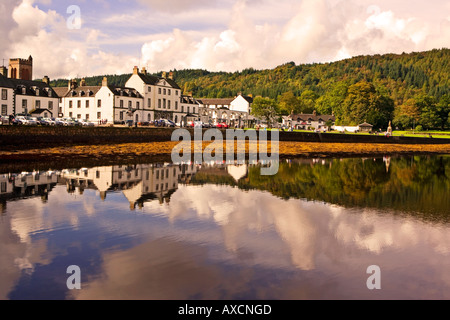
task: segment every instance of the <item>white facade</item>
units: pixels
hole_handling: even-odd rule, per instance
[[[124,124],[128,119],[137,122],[144,121],[149,111],[144,110],[144,100],[137,90],[132,88],[109,86],[104,78],[102,86],[84,86],[73,88],[62,99],[62,112],[64,117],[68,117],[76,119],[85,119],[93,122],[102,123],[117,123]]]
[[[13,108],[14,104],[14,92],[13,88],[4,87],[0,87],[0,114],[4,116],[13,114],[14,112]]]
[[[147,117],[146,121],[155,120],[162,118],[174,120],[174,116],[184,112],[181,111],[181,90],[170,75],[168,78],[165,74],[162,78],[155,77],[150,75],[143,69],[141,74],[136,66],[132,75],[126,83],[126,87],[135,88],[143,96],[144,102],[144,118]]]

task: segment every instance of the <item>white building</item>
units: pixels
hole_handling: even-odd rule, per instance
[[[252,96],[245,96],[241,94],[233,98],[210,99],[208,98],[198,100],[200,104],[200,110],[199,115],[202,122],[209,122],[213,124],[225,123],[231,126],[249,126],[249,124],[255,121],[255,118],[250,115],[253,101]]]
[[[123,124],[128,120],[138,122],[145,121],[146,113],[144,109],[144,100],[142,95],[134,88],[122,87],[109,85],[106,76],[102,82],[102,86],[84,86],[83,80],[80,87],[72,82],[71,88],[62,99],[62,113],[64,117],[68,117],[76,119],[84,119],[99,123],[112,123]]]
[[[0,90],[1,94],[0,101],[1,108],[0,111],[2,116],[10,115],[14,113],[14,86],[12,82],[7,78],[0,74]]]
[[[324,130],[328,131],[334,125],[335,119],[334,115],[317,115],[316,111],[314,111],[313,114],[292,114],[286,117],[282,117],[283,121],[283,125],[299,130],[317,130],[324,131]],[[328,127],[327,123],[333,125]]]
[[[126,83],[127,87],[135,88],[143,97],[144,101],[145,120],[148,121],[160,119],[165,119],[174,120],[174,115],[180,116],[181,110],[181,90],[180,88],[173,79],[173,73],[168,74],[164,72],[162,77],[158,77],[148,74],[144,67],[140,73],[138,67],[134,67],[132,76],[130,78]]]
[[[37,109],[48,110],[49,114],[53,114],[57,109],[59,101],[56,93],[49,85],[49,80],[46,76],[42,82],[36,81],[17,79],[9,79],[0,74],[1,110],[2,115],[21,114],[28,114]]]

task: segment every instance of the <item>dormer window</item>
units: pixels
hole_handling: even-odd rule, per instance
[[[25,96],[26,92],[26,87],[22,87],[21,90],[23,95],[24,94]]]
[[[53,95],[52,94],[52,90],[50,89],[48,89],[48,97],[52,97]]]
[[[84,96],[85,94],[85,92],[84,91],[80,91],[79,94],[79,96]]]
[[[76,96],[77,92],[76,94],[76,91],[72,91],[71,95],[72,93],[72,96]]]
[[[35,88],[35,95],[37,96],[41,95],[40,94],[39,88]]]

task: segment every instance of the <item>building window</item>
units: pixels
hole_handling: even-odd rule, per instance
[[[69,117],[72,118],[73,114],[72,112],[69,112]]]
[[[179,102],[175,101],[175,110],[178,110],[178,103]]]
[[[98,101],[98,107],[100,108],[102,104],[102,102],[100,98]]]
[[[73,104],[73,102],[71,99],[69,102],[69,108],[72,108]]]
[[[158,94],[161,94],[161,88],[158,88]]]
[[[178,95],[178,90],[175,90],[175,94]]]
[[[161,99],[158,99],[158,108],[161,108]]]
[[[151,108],[151,100],[152,99],[148,98],[148,108]]]
[[[89,114],[86,114],[85,119],[88,120],[89,120]]]
[[[120,100],[120,108],[123,108],[124,106],[124,101],[122,100]]]
[[[40,108],[41,104],[40,105],[40,100],[36,100],[35,105],[36,108]]]
[[[158,181],[159,177],[159,170],[157,170],[156,173],[156,178]]]
[[[81,108],[81,100],[78,100],[77,103],[77,107],[80,108]]]
[[[82,115],[81,117],[81,114],[77,114],[77,119],[81,119]]]
[[[137,101],[136,104],[136,109],[139,109],[140,105],[139,101]]]
[[[85,107],[88,108],[89,108],[89,100],[86,100],[86,102]]]
[[[99,179],[100,177],[100,171],[96,171],[96,178]]]
[[[2,100],[7,100],[8,96],[7,93],[7,89],[2,89],[2,96],[1,94]]]
[[[2,105],[1,108],[1,115],[5,116],[6,114],[7,116],[7,105]]]
[[[166,106],[166,99],[163,99],[163,107],[165,110]]]
[[[120,120],[123,120],[123,116],[124,112],[120,112],[119,117]]]
[[[168,89],[168,95],[171,95],[171,91],[172,90]]]
[[[132,101],[129,101],[128,104],[128,108],[131,109],[132,107]]]
[[[172,108],[171,107],[171,100],[168,100],[168,109]]]
[[[163,95],[166,95],[166,89],[163,89]]]
[[[148,121],[151,121],[151,114],[149,112],[148,117]]]
[[[184,113],[184,106],[181,106],[181,112]]]
[[[49,110],[53,110],[53,101],[49,101],[48,104],[48,108]]]
[[[59,107],[59,113],[62,113],[62,107]]]
[[[2,182],[1,185],[1,190],[0,190],[3,194],[4,193],[7,191],[7,186],[6,182]]]
[[[97,119],[101,119],[101,112],[97,112]]]
[[[148,88],[148,92],[151,92],[151,87],[149,86]]]

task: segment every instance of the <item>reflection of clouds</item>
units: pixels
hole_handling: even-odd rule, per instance
[[[345,261],[347,257],[355,255],[360,256],[368,254],[379,255],[391,250],[403,250],[408,252],[416,246],[422,249],[429,246],[435,254],[447,254],[450,250],[450,234],[447,227],[440,228],[408,217],[398,217],[389,213],[380,215],[378,211],[366,209],[347,209],[336,206],[293,199],[287,201],[277,198],[266,192],[252,191],[246,192],[232,187],[212,185],[202,186],[181,186],[171,199],[170,205],[166,206],[150,203],[145,205],[144,212],[150,213],[155,212],[166,215],[170,221],[192,219],[194,214],[198,215],[195,219],[210,219],[222,227],[225,247],[233,253],[250,244],[256,247],[245,249],[256,252],[266,252],[268,248],[262,248],[256,243],[249,240],[249,236],[254,236],[260,231],[275,229],[280,239],[289,250],[292,264],[301,270],[311,270],[316,267],[318,256],[325,257],[331,261]],[[411,251],[412,256],[418,254]]]
[[[338,297],[343,290],[354,289],[360,282],[365,286],[365,270],[369,264],[379,264],[383,271],[383,276],[390,279],[385,284],[398,286],[397,292],[413,292],[421,297],[435,293],[408,287],[414,277],[418,287],[431,287],[438,284],[444,294],[450,291],[450,275],[447,271],[450,260],[450,236],[448,225],[431,224],[409,217],[395,215],[391,212],[382,213],[369,209],[348,209],[333,205],[296,199],[282,200],[267,192],[242,190],[228,186],[212,185],[194,186],[181,184],[168,203],[160,204],[158,200],[146,202],[142,210],[130,213],[126,197],[121,193],[111,193],[103,203],[93,190],[85,190],[84,195],[75,197],[66,193],[63,187],[53,189],[46,206],[37,199],[28,199],[8,204],[8,213],[0,223],[0,254],[0,268],[6,271],[0,275],[0,298],[4,298],[19,278],[21,269],[32,273],[34,264],[49,264],[54,256],[67,254],[62,247],[48,248],[46,233],[64,228],[84,228],[100,235],[92,237],[99,240],[107,231],[109,237],[147,240],[143,244],[123,250],[118,248],[102,251],[102,273],[100,277],[90,276],[82,291],[74,293],[76,298],[181,299],[194,297],[223,298],[218,291],[226,292],[225,296],[233,298],[246,290],[245,286],[258,286],[256,268],[274,272],[286,270],[294,275],[296,281],[283,283],[283,288],[273,289],[271,285],[278,287],[280,282],[266,284],[256,290],[274,289],[275,298],[284,297],[291,298],[323,296],[321,290],[333,290]],[[224,271],[229,265],[238,266],[238,271]],[[84,225],[83,216],[88,216],[92,225]],[[250,295],[265,298],[263,291]],[[71,245],[81,240],[73,238]],[[306,293],[296,287],[305,287]],[[355,296],[354,292],[346,293]]]

